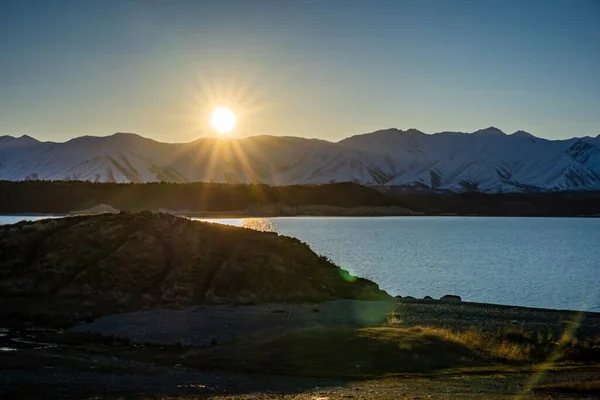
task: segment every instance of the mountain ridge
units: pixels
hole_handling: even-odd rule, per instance
[[[537,137],[521,129],[509,135],[494,126],[471,132],[443,132],[428,134],[414,128],[403,130],[391,128],[351,136],[336,142],[313,138],[261,135],[237,139],[201,138],[185,143],[164,143],[133,133],[118,132],[109,136],[81,136],[65,142],[43,142],[26,135],[16,137],[0,136],[0,179],[17,181],[37,179],[48,180],[84,180],[96,182],[153,182],[157,181],[180,182],[206,181],[232,183],[264,183],[274,185],[317,184],[349,181],[367,185],[433,190],[499,192],[585,190],[600,190],[600,136],[553,140]]]

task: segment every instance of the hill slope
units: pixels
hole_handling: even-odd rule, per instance
[[[39,313],[46,316],[55,312],[61,317],[65,315],[96,315],[148,307],[181,306],[197,304],[320,301],[340,298],[371,299],[387,297],[374,283],[352,276],[310,250],[308,246],[296,239],[246,229],[193,221],[168,215],[145,212],[136,214],[125,213],[47,220],[0,226],[0,298],[20,313]]]
[[[496,128],[492,127],[471,133],[447,132],[428,134],[412,129],[406,131],[391,129],[351,137],[335,143],[320,140],[289,137],[262,136],[226,140],[207,138],[180,144],[158,142],[133,134],[119,133],[106,137],[79,137],[64,143],[40,142],[26,135],[18,138],[7,136],[0,137],[0,180],[87,180],[97,182],[187,182],[198,181],[236,183],[260,182],[275,185],[340,182],[351,181],[368,185],[398,186],[457,191],[467,189],[488,192],[555,190],[600,190],[600,136],[551,141],[520,131],[508,135]]]

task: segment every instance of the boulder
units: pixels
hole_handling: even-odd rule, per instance
[[[449,303],[458,303],[462,302],[462,300],[460,296],[454,295],[445,295],[441,297],[440,300],[441,301]]]

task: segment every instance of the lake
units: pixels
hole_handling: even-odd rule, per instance
[[[277,232],[306,242],[317,253],[328,257],[334,262],[354,274],[374,281],[391,294],[421,298],[427,295],[438,298],[446,294],[457,294],[467,301],[549,308],[600,311],[600,219],[572,218],[404,217],[346,218],[311,217],[281,218],[222,219],[202,219],[208,221]],[[0,223],[10,223],[39,217],[0,217]]]
[[[314,251],[327,257],[353,274],[373,280],[392,295],[410,296],[421,298],[427,295],[438,298],[446,294],[456,294],[468,301],[563,309],[600,310],[600,219],[572,218],[400,217],[354,218],[303,218],[239,219],[221,219],[212,221],[276,231],[281,234],[295,237],[309,244]]]

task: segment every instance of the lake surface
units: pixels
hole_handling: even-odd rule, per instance
[[[600,311],[600,219],[570,218],[409,217],[348,218],[302,218],[204,219],[208,221],[272,231],[298,238],[308,244],[317,253],[328,257],[338,265],[357,275],[373,280],[392,295],[410,296],[421,298],[427,295],[438,298],[446,294],[457,294],[467,301],[549,308]],[[38,218],[0,216],[0,223],[12,223],[22,219]]]
[[[501,218],[471,217],[380,217],[376,218],[312,218],[220,219],[211,221],[271,230],[300,239],[309,244],[314,251],[329,258],[353,274],[373,280],[392,295],[410,296],[421,298],[427,295],[438,298],[446,294],[456,294],[469,301],[548,308],[590,310],[600,311],[600,219],[570,218]]]

